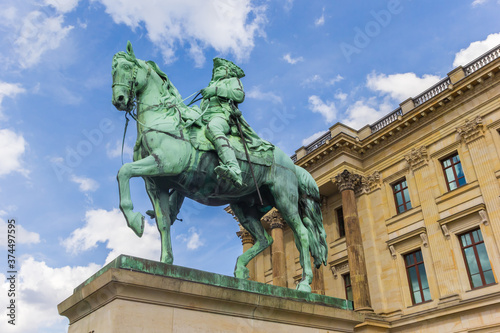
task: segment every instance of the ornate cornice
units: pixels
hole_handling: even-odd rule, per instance
[[[462,141],[468,144],[480,138],[484,137],[482,118],[478,116],[472,120],[466,120],[464,126],[458,127],[456,128],[457,132],[460,137]]]
[[[333,178],[332,179],[336,184],[340,192],[342,192],[345,190],[352,190],[354,191],[357,187],[361,186],[363,181],[363,177],[361,175],[352,173],[345,169],[344,171]]]
[[[414,171],[428,164],[428,157],[427,150],[425,146],[421,146],[420,148],[413,148],[408,155],[405,155],[405,159],[409,165],[410,169]]]

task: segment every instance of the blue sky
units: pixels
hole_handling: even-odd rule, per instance
[[[140,239],[128,228],[118,209],[116,174],[121,165],[120,148],[125,116],[111,105],[111,60],[114,53],[125,50],[127,40],[131,40],[138,58],[156,61],[185,97],[204,87],[210,81],[213,57],[220,56],[236,62],[247,74],[243,81],[247,97],[241,108],[247,120],[260,135],[279,146],[290,155],[339,121],[357,129],[375,121],[396,108],[402,101],[427,89],[455,67],[468,62],[500,43],[499,1],[495,0],[441,1],[340,1],[162,0],[51,0],[21,1],[1,0],[0,8],[0,248],[6,253],[7,220],[17,220],[18,320],[16,327],[7,326],[5,314],[0,318],[0,332],[62,332],[67,330],[67,319],[58,315],[56,305],[70,295],[73,288],[118,254],[123,253],[158,260],[160,247],[159,236],[152,221],[148,221],[144,236]],[[205,207],[187,200],[172,231],[175,264],[231,275],[236,258],[241,252],[241,242],[235,235],[237,223],[219,207]],[[143,212],[151,208],[141,179],[132,181],[132,195],[136,209]],[[132,125],[127,133],[124,160],[129,161],[136,133]],[[0,277],[3,281],[0,300],[6,300],[6,259],[1,259]]]

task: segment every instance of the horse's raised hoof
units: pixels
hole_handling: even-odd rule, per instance
[[[297,285],[296,290],[300,291],[309,292],[309,294],[312,290],[310,285],[305,281],[302,281]]]
[[[130,215],[130,219],[126,219],[128,220],[128,225],[134,232],[139,238],[143,235],[145,222],[144,217],[141,213],[136,212],[132,212]]]
[[[243,266],[244,267],[242,267],[235,269],[234,274],[235,277],[241,279],[245,279],[245,280],[250,278],[249,271],[249,269],[248,268]]]

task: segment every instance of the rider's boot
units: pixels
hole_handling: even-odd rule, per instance
[[[215,171],[219,177],[227,179],[233,182],[234,185],[239,188],[243,186],[243,182],[241,174],[241,170],[239,166],[233,149],[230,145],[228,140],[224,137],[219,137],[215,139],[215,146],[217,150],[218,155],[221,160],[223,164],[221,164],[215,168]]]

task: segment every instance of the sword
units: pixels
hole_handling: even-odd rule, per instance
[[[246,142],[243,135],[240,123],[238,117],[234,117],[239,131],[242,142],[244,147],[245,153],[250,169],[252,176],[260,202],[261,206],[263,206],[263,203],[259,188],[255,177],[252,164],[250,160],[249,154],[246,146]]]

